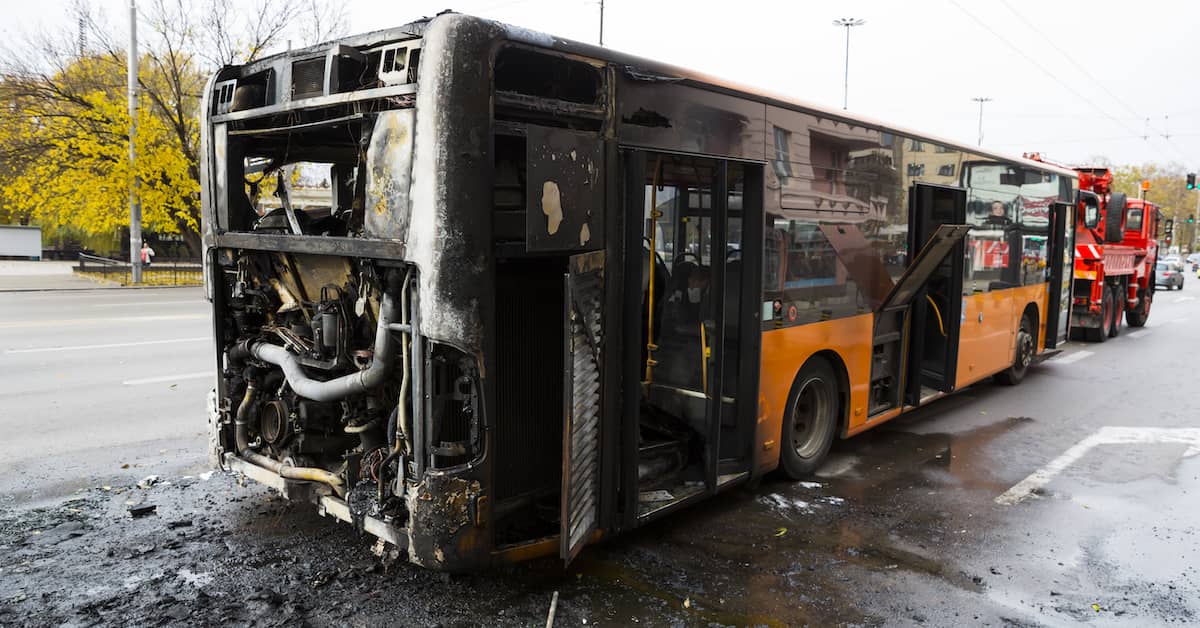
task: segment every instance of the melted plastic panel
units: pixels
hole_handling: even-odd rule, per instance
[[[367,237],[402,240],[408,232],[410,206],[409,199],[409,189],[411,181],[415,111],[411,109],[382,111],[376,119],[367,150],[366,191],[364,218],[364,230]]]
[[[527,129],[526,251],[563,251],[599,249],[603,247],[604,192],[602,183],[604,179],[603,144],[598,134],[532,126]]]

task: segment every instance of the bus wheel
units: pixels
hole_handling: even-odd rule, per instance
[[[1139,301],[1137,307],[1126,311],[1126,321],[1129,326],[1134,327],[1142,327],[1146,324],[1151,304],[1148,291],[1144,290],[1139,290]]]
[[[838,385],[834,371],[827,361],[818,357],[809,360],[800,371],[790,393],[781,436],[781,468],[790,479],[801,479],[813,473],[823,462],[833,442],[838,427]]]
[[[995,381],[1004,385],[1017,385],[1023,380],[1034,357],[1035,343],[1033,332],[1033,324],[1028,316],[1023,316],[1020,325],[1016,338],[1016,342],[1014,363],[1010,367],[994,376]]]

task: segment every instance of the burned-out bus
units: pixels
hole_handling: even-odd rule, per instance
[[[447,15],[221,69],[209,82],[204,103],[202,185],[207,296],[212,300],[218,378],[210,421],[213,460],[356,526],[418,565],[456,572],[555,552],[569,561],[589,542],[629,529],[774,471],[798,479],[816,470],[836,438],[848,437],[982,378],[1019,382],[1035,356],[1065,339],[1070,215],[1076,184],[1072,171],[990,153],[730,84],[686,70],[465,15]]]

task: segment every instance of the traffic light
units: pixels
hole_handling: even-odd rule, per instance
[[[1188,224],[1192,224],[1196,221],[1195,220],[1194,214],[1189,214],[1187,217],[1187,222]]]
[[[1192,173],[1188,173],[1186,176],[1186,187],[1188,190],[1192,190],[1196,189],[1196,174]]]
[[[1170,241],[1173,235],[1174,220],[1169,218],[1164,222],[1164,231],[1165,237],[1168,242]]]

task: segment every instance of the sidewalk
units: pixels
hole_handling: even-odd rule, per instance
[[[65,261],[18,261],[0,260],[0,292],[13,291],[46,290],[76,290],[118,287],[99,283],[73,274],[72,269],[77,262]]]

